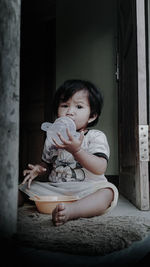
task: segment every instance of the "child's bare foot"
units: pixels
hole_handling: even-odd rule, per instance
[[[65,204],[63,203],[58,204],[52,213],[52,219],[53,223],[57,226],[64,224],[66,221],[74,219],[83,218],[87,218],[102,215],[110,206],[113,199],[113,194],[112,190],[108,188],[104,188],[99,190],[92,194],[84,198],[82,198],[74,202]]]
[[[52,220],[54,224],[54,225],[59,226],[63,224],[70,219],[71,219],[70,216],[70,209],[69,204],[60,203],[60,205],[59,203],[53,211],[52,214]]]

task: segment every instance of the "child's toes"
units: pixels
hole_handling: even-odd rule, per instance
[[[65,210],[60,211],[58,212],[58,216],[65,216],[66,213]]]
[[[59,212],[60,212],[64,210],[65,208],[65,204],[64,203],[60,203],[57,205],[58,211]]]
[[[61,215],[63,216],[59,215],[58,218],[59,223],[60,222],[64,222],[65,220],[65,215]]]
[[[64,224],[64,222],[55,222],[54,225],[56,226],[60,226]]]

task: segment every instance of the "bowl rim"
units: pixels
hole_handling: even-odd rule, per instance
[[[75,201],[79,199],[78,197],[74,196],[65,196],[59,195],[61,196],[38,196],[38,198],[34,197],[30,197],[30,200],[32,200],[36,202],[62,202]]]

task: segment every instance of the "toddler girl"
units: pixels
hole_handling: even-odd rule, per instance
[[[61,85],[56,92],[54,100],[54,112],[57,117],[58,118],[66,116],[70,118],[74,121],[78,133],[80,133],[79,138],[74,138],[67,128],[66,130],[68,138],[66,140],[58,131],[58,136],[61,142],[59,142],[53,139],[55,145],[50,148],[45,141],[42,157],[42,164],[36,165],[28,164],[29,169],[24,170],[24,174],[25,178],[19,187],[20,193],[23,192],[30,196],[34,193],[40,195],[72,195],[78,199],[77,201],[65,204],[63,203],[58,204],[52,213],[52,217],[53,223],[57,226],[61,225],[69,220],[84,217],[89,217],[101,215],[110,210],[117,204],[118,194],[117,188],[111,183],[109,183],[104,175],[106,170],[109,157],[109,148],[105,134],[98,130],[93,129],[89,130],[89,128],[97,123],[102,110],[103,100],[100,91],[90,82],[82,80],[68,80]],[[48,174],[48,181],[46,182],[33,181],[37,176],[41,176],[46,173]]]

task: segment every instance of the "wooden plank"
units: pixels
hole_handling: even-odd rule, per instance
[[[138,121],[139,125],[144,124],[142,125],[147,125],[147,89],[146,68],[146,45],[145,24],[145,1],[137,0],[136,1],[137,25],[137,54],[138,76]],[[146,162],[140,161],[138,178],[136,182],[136,198],[137,206],[142,210],[148,210],[149,208],[149,182],[148,167],[148,163],[149,162],[145,161]]]
[[[120,165],[119,184],[119,192],[123,195],[135,205],[137,205],[136,187],[137,173],[139,174],[138,168],[139,164],[138,158],[139,154],[138,135],[138,90],[137,67],[137,58],[136,25],[136,8],[135,1],[130,1],[118,0],[119,7],[119,26],[119,47],[120,69],[119,92],[119,146],[119,161]]]
[[[145,26],[145,7],[144,5],[145,1],[137,0],[130,1],[130,0],[122,1],[124,0],[118,0],[119,14],[119,43],[120,65],[119,95],[119,153],[120,161],[119,188],[121,193],[137,207],[141,210],[149,210],[149,187],[148,166],[148,162],[144,159],[140,158],[140,140],[139,125],[147,126],[147,100],[146,67],[146,59]]]
[[[144,1],[138,0],[136,0],[136,4],[137,22],[137,50],[138,70],[138,95],[139,115],[139,125],[141,124],[146,125],[147,123],[147,93],[146,74],[146,49],[145,22],[145,8]]]
[[[137,207],[138,207],[142,210],[149,210],[149,191],[148,172],[148,163],[146,162],[142,162],[141,160],[139,168],[140,175],[140,179],[138,179],[136,185]]]
[[[149,82],[148,87],[150,92],[150,90],[150,1],[148,0],[147,3],[147,15],[146,13],[148,24],[148,72],[149,78],[148,80]],[[149,115],[149,125],[150,123],[150,93],[149,91],[148,94],[149,94],[148,96],[149,102],[148,107],[149,111],[148,109]]]

